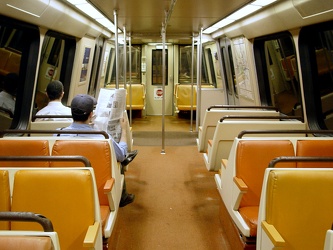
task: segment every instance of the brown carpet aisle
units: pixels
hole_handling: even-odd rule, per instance
[[[150,249],[218,249],[229,250],[230,246],[225,238],[223,230],[219,221],[219,208],[220,198],[214,180],[214,173],[206,171],[201,153],[197,152],[197,146],[165,147],[165,155],[161,154],[161,146],[133,146],[140,151],[136,158],[130,165],[125,177],[128,191],[137,195],[134,203],[120,209],[113,237],[110,242],[109,249]]]

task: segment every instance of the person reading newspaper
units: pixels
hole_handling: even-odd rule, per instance
[[[88,131],[95,130],[91,125],[93,114],[94,107],[97,103],[96,99],[88,95],[79,94],[72,99],[71,106],[71,111],[73,119],[73,123],[69,126],[61,129],[62,130],[81,130]],[[116,142],[112,136],[110,136],[113,146],[116,155],[117,161],[121,162],[121,173],[124,174],[126,166],[134,159],[138,152],[137,150],[127,152],[127,148],[126,128],[128,120],[123,118],[118,121],[119,122],[122,132],[118,142]],[[124,179],[122,194],[119,206],[123,207],[133,202],[135,198],[135,194],[129,194],[126,189],[126,183]],[[105,136],[97,134],[62,134],[59,136],[74,136],[94,138],[98,137],[101,138]]]

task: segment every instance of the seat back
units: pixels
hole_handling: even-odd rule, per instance
[[[0,141],[0,156],[50,156],[49,144],[47,140],[19,140],[21,141],[13,140],[8,140],[4,139]],[[21,167],[49,167],[49,162],[28,161],[26,162],[19,162]],[[0,167],[11,167],[18,166],[17,161],[0,161]]]
[[[41,237],[35,236],[32,237],[28,236],[19,236],[15,235],[11,236],[1,236],[0,234],[0,246],[6,246],[6,249],[15,250],[21,250],[23,245],[25,250],[53,250],[54,248],[52,244],[52,241],[50,237],[45,237],[39,236]]]
[[[269,162],[273,159],[280,156],[294,156],[294,151],[293,144],[288,140],[242,140],[244,141],[239,141],[236,154],[236,177],[241,178],[245,183],[248,187],[248,191],[243,195],[240,205],[240,207],[255,206],[259,206],[261,192],[263,179],[265,170],[268,166]],[[296,163],[285,163],[280,165],[283,167],[296,167]]]
[[[0,69],[4,69],[5,68],[5,64],[6,65],[11,53],[10,51],[3,48],[0,48]]]
[[[231,110],[227,109],[212,109],[210,110],[206,110],[201,128],[198,134],[200,146],[199,144],[199,152],[204,152],[207,150],[207,146],[208,140],[214,139],[213,138],[217,123],[222,117],[229,115],[236,115],[247,116],[254,115],[259,116],[257,115],[268,116],[278,116],[279,114],[280,113],[273,110],[247,110],[235,109]]]
[[[298,140],[297,143],[296,156],[326,156],[328,157],[333,156],[333,140]],[[318,162],[314,165],[319,168],[332,168],[333,166],[332,162]],[[301,162],[297,162],[297,167],[300,168],[305,168],[314,167],[313,163]]]
[[[181,111],[186,111],[191,110],[191,102],[193,105],[193,110],[196,110],[196,99],[197,91],[196,86],[193,86],[193,98],[191,101],[192,87],[191,85],[179,84],[177,84],[175,92],[176,92],[176,108]]]
[[[4,170],[0,170],[0,211],[10,211],[11,206],[10,195],[9,176],[9,175],[8,171]],[[0,221],[0,230],[9,230],[10,226],[8,221]],[[1,242],[0,244],[1,246]]]
[[[66,127],[70,125],[72,123],[69,121],[34,121],[30,123],[30,130],[55,130],[57,129]],[[33,136],[41,136],[41,134],[30,134]],[[44,135],[52,136],[53,135],[47,134]]]
[[[145,88],[143,84],[132,84],[131,86],[127,86],[126,105],[128,110],[129,108],[130,110],[130,105],[132,105],[132,109],[135,110],[143,110],[145,107]],[[131,92],[132,102],[130,102],[130,91],[133,91]]]
[[[58,140],[54,143],[51,154],[53,156],[76,155],[84,156],[90,161],[91,165],[94,169],[97,184],[99,200],[101,205],[109,205],[108,199],[104,192],[103,187],[107,180],[111,179],[112,173],[111,166],[112,162],[111,151],[108,141],[104,140]],[[50,165],[52,167],[61,167],[66,166],[70,167],[77,166],[83,166],[81,165],[74,165],[74,163],[56,162],[51,162]]]
[[[9,73],[16,73],[18,74],[20,69],[21,55],[16,53],[11,53],[6,64],[4,68],[5,71]]]
[[[267,182],[267,187],[264,194],[266,201],[263,205],[266,209],[266,213],[265,220],[268,224],[273,225],[285,241],[284,249],[323,249],[324,245],[325,237],[327,230],[331,228],[333,217],[333,199],[331,199],[333,191],[333,170],[327,170],[309,169],[305,170],[295,169],[284,170],[271,170],[268,175]],[[314,167],[317,164],[313,163]]]
[[[51,220],[55,231],[58,233],[61,249],[83,249],[83,243],[88,227],[94,224],[95,220],[94,186],[92,174],[89,169],[69,169],[65,171],[64,169],[38,169],[32,170],[18,170],[15,174],[14,184],[12,198],[12,211],[32,211],[35,213],[41,214]],[[41,230],[41,227],[35,223],[25,222],[12,222],[11,225],[12,230]]]
[[[299,121],[266,121],[263,119],[257,119],[257,121],[253,120],[246,120],[234,121],[232,120],[228,121],[218,122],[214,135],[212,142],[212,146],[208,145],[208,161],[206,164],[207,169],[211,171],[211,170],[216,171],[220,169],[221,159],[228,159],[230,151],[234,140],[241,131],[246,130],[267,130],[267,128],[277,130],[288,130],[295,129],[302,130],[306,129],[306,124]],[[292,137],[301,136],[301,134],[289,134],[287,136]],[[272,135],[266,134],[262,135],[256,135],[256,137],[266,137]],[[278,137],[286,137],[285,134],[279,134]]]

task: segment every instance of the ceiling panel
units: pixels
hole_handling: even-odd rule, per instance
[[[201,27],[204,29],[215,23],[244,5],[253,0],[177,0],[175,1],[169,0],[91,0],[89,1],[98,8],[109,18],[114,22],[114,11],[117,10],[118,22],[118,26],[121,30],[125,26],[127,32],[131,32],[133,37],[141,37],[152,40],[156,39],[160,39],[162,25],[165,21],[169,12],[168,24],[166,30],[166,37],[170,36],[175,37],[178,35],[182,37],[186,35],[190,36],[194,33],[198,33]],[[171,7],[173,2],[175,3],[172,9]]]

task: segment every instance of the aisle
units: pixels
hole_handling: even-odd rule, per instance
[[[165,155],[161,154],[161,146],[133,146],[139,150],[139,154],[131,164],[126,176],[128,191],[136,195],[136,200],[131,204],[119,210],[118,218],[111,244],[108,249],[131,249],[195,249],[202,250],[211,249],[217,250],[221,249],[226,250],[231,249],[225,238],[223,230],[219,221],[219,208],[220,198],[216,188],[212,172],[208,172],[205,168],[201,153],[197,152],[196,146],[166,147]]]

